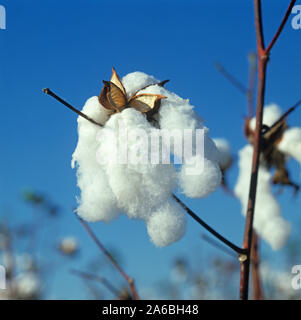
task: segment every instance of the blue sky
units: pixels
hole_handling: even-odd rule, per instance
[[[255,38],[253,18],[253,1],[164,1],[104,1],[88,0],[60,1],[42,1],[0,0],[7,10],[7,30],[0,30],[0,58],[1,136],[0,203],[1,213],[9,211],[10,220],[18,222],[27,210],[20,198],[22,190],[30,188],[47,194],[64,208],[58,233],[75,235],[80,239],[83,251],[77,264],[85,265],[83,260],[98,253],[96,248],[71,213],[77,193],[75,171],[71,169],[70,162],[77,140],[76,116],[41,91],[42,87],[49,87],[75,106],[81,107],[87,98],[100,94],[102,79],[109,79],[113,65],[121,76],[133,71],[142,71],[161,79],[171,79],[166,88],[190,100],[209,128],[213,137],[226,137],[230,142],[235,153],[246,143],[242,130],[246,107],[245,97],[229,84],[214,68],[214,62],[219,61],[246,84],[248,68],[247,54],[255,49]],[[92,226],[104,243],[119,250],[124,258],[125,268],[137,281],[138,286],[149,286],[168,275],[171,259],[179,254],[217,252],[199,239],[199,234],[204,231],[189,218],[187,234],[181,241],[167,248],[158,249],[149,242],[144,224],[122,218],[109,224],[97,223]],[[278,42],[273,49],[268,68],[266,102],[276,102],[285,110],[300,99],[301,45],[301,31],[291,28],[291,17]],[[219,191],[205,200],[184,200],[210,224],[237,244],[241,244],[244,224],[238,201]],[[266,44],[277,28],[289,1],[271,1],[264,1],[263,11]],[[65,265],[52,286],[53,294],[59,298],[73,298],[82,297],[80,283],[67,273]],[[301,203],[300,197],[292,201],[289,189],[280,198],[284,217],[293,222],[298,221]],[[289,124],[300,126],[301,110],[297,110],[290,118]],[[295,180],[300,182],[300,167],[292,162],[290,166],[295,174]],[[230,172],[230,184],[234,185],[237,175],[236,165]],[[265,244],[263,248],[267,256],[274,255]]]

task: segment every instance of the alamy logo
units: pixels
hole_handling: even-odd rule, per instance
[[[5,269],[1,264],[0,267],[0,290],[2,290],[6,289],[6,274]]]
[[[295,5],[292,10],[291,12],[292,14],[296,14],[293,18],[291,23],[293,28],[294,29],[296,30],[301,29],[301,5]]]
[[[5,30],[6,28],[6,10],[4,6],[0,5],[0,29]]]
[[[294,265],[292,268],[292,274],[296,274],[293,278],[291,283],[292,287],[292,288],[296,290],[301,289],[301,265]]]

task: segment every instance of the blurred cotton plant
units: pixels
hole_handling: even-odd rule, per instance
[[[146,224],[148,233],[153,243],[158,246],[165,246],[177,241],[184,235],[186,227],[186,214],[183,208],[173,199],[173,193],[178,186],[186,196],[193,198],[205,197],[216,190],[221,181],[221,174],[218,163],[218,151],[213,141],[209,136],[209,130],[203,126],[201,118],[197,115],[188,101],[163,88],[165,82],[160,82],[151,76],[141,72],[130,73],[120,80],[113,68],[111,82],[104,81],[105,85],[99,97],[93,97],[87,100],[81,112],[100,125],[99,127],[82,117],[78,117],[78,128],[79,138],[77,146],[72,158],[72,168],[77,164],[78,185],[81,191],[77,212],[80,217],[88,221],[110,221],[125,212],[129,218],[135,218],[144,220]],[[184,131],[188,129],[195,138],[197,130],[203,130],[204,138],[202,151],[197,149],[197,142],[192,143],[192,153],[184,156],[182,166],[178,172],[172,163],[154,163],[150,161],[133,163],[129,162],[121,164],[111,160],[118,147],[124,143],[118,139],[125,128],[135,134],[128,135],[125,149],[126,154],[135,149],[139,159],[142,145],[139,133],[143,132],[147,137],[148,143],[153,135],[160,136],[160,128],[170,132],[176,130],[184,135]],[[172,142],[174,156],[182,158],[182,149]],[[196,165],[203,158],[203,165]],[[193,174],[188,174],[189,169],[193,169]],[[162,152],[155,154],[162,157]]]
[[[281,109],[276,104],[271,104],[264,107],[263,124],[263,148],[260,160],[255,211],[254,224],[255,229],[262,238],[271,245],[274,250],[281,248],[285,243],[290,233],[291,227],[289,223],[281,217],[281,209],[275,197],[272,192],[272,184],[287,186],[292,186],[296,191],[300,188],[297,184],[291,181],[286,164],[288,158],[292,157],[301,163],[301,128],[289,128],[286,123],[285,118],[277,124],[282,115]],[[250,180],[253,149],[252,142],[253,144],[255,125],[255,118],[246,120],[245,131],[249,143],[239,151],[239,176],[235,188],[235,193],[242,203],[242,214],[246,213]],[[271,169],[275,169],[275,173],[272,177]]]
[[[76,238],[71,236],[67,236],[69,237],[63,237],[65,238],[61,239],[58,245],[58,248],[60,252],[64,255],[68,256],[72,256],[76,255],[79,251],[79,246],[78,242]]]

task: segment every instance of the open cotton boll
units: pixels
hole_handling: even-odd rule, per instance
[[[295,127],[291,128],[290,128],[285,131],[281,140],[277,147],[282,152],[289,156],[293,157],[294,158],[301,164],[301,128]]]
[[[218,164],[205,158],[204,157],[203,164],[198,164],[198,155],[190,159],[191,163],[186,163],[182,165],[182,169],[179,173],[179,184],[184,194],[192,198],[206,197],[217,189],[221,182],[221,172]]]
[[[263,239],[270,244],[275,251],[284,245],[290,233],[290,227],[288,222],[287,222],[281,217],[280,208],[271,191],[271,175],[265,167],[261,166],[259,168],[258,176],[254,222],[254,228]],[[242,206],[242,212],[244,216],[246,214],[249,192],[253,147],[250,145],[246,145],[239,153],[239,176],[234,191],[236,196],[240,199]]]
[[[273,125],[282,115],[282,113],[281,109],[278,105],[274,104],[269,104],[265,106],[264,105],[263,120],[263,124],[269,126]],[[250,129],[254,131],[255,131],[256,123],[256,119],[257,118],[253,117],[250,122]]]
[[[147,221],[147,230],[152,242],[157,246],[162,247],[166,246],[177,241],[182,238],[185,233],[186,229],[186,215],[181,206],[173,200],[172,200],[165,203],[156,210],[150,217]]]
[[[117,210],[115,197],[107,181],[106,174],[97,161],[96,155],[99,145],[96,138],[100,129],[100,127],[79,116],[78,121],[78,143],[72,157],[72,167],[74,167],[77,162],[77,182],[81,192],[81,196],[77,210],[79,216],[88,221],[97,221],[101,220],[108,221],[118,216],[121,213]],[[96,97],[91,97],[86,103],[82,111],[96,121],[100,122],[104,120],[100,106]]]
[[[106,136],[105,131],[115,135],[114,139],[101,138],[99,148],[100,152],[107,154],[107,158],[117,150],[120,155],[120,148],[124,148],[128,156],[126,164],[120,164],[119,161],[108,161],[104,167],[108,176],[110,186],[117,199],[119,208],[126,211],[129,217],[145,219],[150,215],[154,207],[163,202],[171,196],[173,190],[176,186],[176,172],[174,166],[170,164],[152,164],[149,160],[148,154],[151,145],[150,140],[151,134],[151,130],[158,130],[153,128],[142,114],[134,109],[128,108],[121,112],[112,116],[101,131],[104,136]],[[145,152],[147,157],[138,157]],[[135,154],[139,155],[135,159]]]
[[[218,150],[218,162],[221,168],[223,169],[228,168],[231,164],[233,159],[230,146],[227,140],[222,138],[214,138],[213,140]]]

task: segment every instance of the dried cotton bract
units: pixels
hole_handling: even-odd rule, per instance
[[[78,117],[78,126],[79,138],[77,147],[73,155],[72,166],[77,162],[77,171],[78,185],[81,190],[81,195],[77,212],[79,216],[88,221],[109,221],[117,217],[124,211],[130,218],[144,219],[148,233],[153,243],[158,246],[165,246],[177,241],[184,235],[186,227],[186,213],[178,203],[172,197],[173,191],[179,186],[188,197],[204,197],[216,190],[220,183],[221,175],[218,165],[218,153],[215,145],[209,136],[209,130],[202,125],[202,121],[195,113],[188,100],[183,99],[162,87],[164,82],[160,83],[150,76],[141,72],[130,73],[120,81],[114,69],[112,78],[122,90],[122,95],[110,82],[105,82],[105,86],[100,97],[92,97],[86,103],[82,112],[104,126],[99,127],[82,118]],[[204,166],[197,166],[193,176],[186,173],[188,167],[195,169],[194,163],[203,156],[203,152],[197,148],[197,144],[194,142],[191,155],[183,159],[183,164],[178,173],[173,163],[156,163],[149,161],[154,154],[161,159],[163,150],[153,150],[151,140],[154,135],[160,137],[160,128],[171,132],[174,128],[183,133],[185,129],[191,129],[194,138],[197,129],[203,129],[205,134],[204,141]],[[171,151],[176,157],[181,157],[181,149],[174,145],[171,138]],[[141,102],[153,97],[154,104],[146,108]],[[120,101],[114,101],[116,90],[119,96]],[[142,145],[147,154],[142,153]],[[120,161],[122,154],[127,156]],[[104,101],[106,108],[99,102]],[[132,105],[127,104],[132,101]]]

